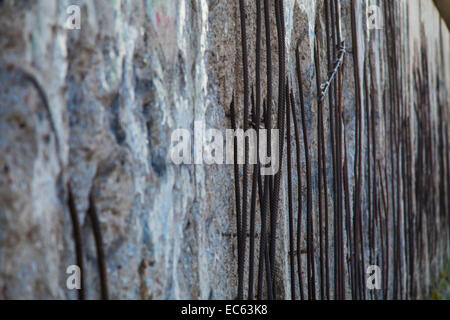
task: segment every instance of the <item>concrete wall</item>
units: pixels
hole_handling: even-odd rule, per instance
[[[102,233],[110,297],[117,299],[212,299],[235,298],[237,291],[237,261],[233,167],[225,165],[175,165],[170,161],[169,148],[173,130],[183,128],[193,132],[194,121],[204,121],[209,128],[230,128],[229,107],[234,91],[237,109],[242,117],[243,91],[239,12],[238,1],[204,0],[185,1],[135,0],[43,0],[23,1],[3,0],[0,7],[0,299],[77,299],[77,293],[66,288],[66,268],[77,262],[68,200],[70,184],[81,228],[86,296],[91,299],[100,298],[100,281],[92,222],[87,215],[90,197],[98,215]],[[401,85],[402,106],[409,111],[412,171],[420,173],[416,161],[423,147],[419,144],[420,110],[429,110],[432,126],[430,137],[433,169],[425,168],[429,184],[417,189],[419,183],[413,175],[409,213],[436,227],[415,236],[425,246],[414,248],[424,254],[414,258],[416,276],[411,280],[406,268],[405,237],[401,238],[401,259],[404,269],[399,277],[404,298],[425,297],[448,254],[448,201],[438,206],[440,190],[449,191],[449,181],[445,179],[449,166],[437,164],[444,151],[439,143],[439,123],[448,124],[450,73],[450,33],[431,0],[400,0],[395,3],[397,80]],[[298,40],[300,45],[313,172],[315,243],[318,247],[317,206],[317,93],[315,88],[314,43],[318,36],[322,64],[322,79],[326,74],[326,45],[323,1],[285,0],[287,77],[296,85],[295,50]],[[390,175],[388,127],[391,111],[389,76],[393,74],[388,62],[386,29],[367,30],[366,25],[367,1],[356,1],[359,64],[374,84],[362,96],[363,103],[373,95],[377,130],[377,160],[384,176],[380,176],[378,186],[403,178]],[[355,114],[355,88],[350,0],[341,0],[342,33],[349,50],[345,58],[344,91],[344,123],[348,156],[350,191],[353,200],[356,119]],[[290,298],[286,178],[288,171],[283,167],[276,261],[278,298]],[[251,86],[255,80],[255,2],[245,0]],[[275,17],[272,9],[273,91],[277,98],[278,56]],[[66,29],[67,9],[72,4],[81,7],[81,30]],[[368,233],[369,205],[365,172],[361,201],[365,240]],[[365,121],[362,128],[363,172],[367,171],[367,140]],[[333,219],[330,213],[330,280],[333,284]],[[367,298],[394,298],[391,267],[387,295],[367,293]],[[400,224],[403,235],[406,209],[406,191],[402,190]],[[392,267],[395,229],[389,229],[390,263]],[[437,236],[436,247],[430,252],[428,242],[432,229]],[[365,265],[380,263],[370,260],[369,243],[365,242]],[[428,190],[433,197],[424,208],[421,193]],[[262,96],[266,96],[266,79],[262,77]],[[397,196],[387,189],[385,196],[392,200]],[[352,298],[348,276],[346,298]],[[333,213],[333,194],[330,190],[329,207]],[[383,9],[385,1],[369,1]],[[380,211],[383,217],[391,217],[389,209]],[[319,264],[319,251],[315,251],[316,268]],[[302,190],[306,200],[306,186],[303,178]],[[408,291],[413,280],[414,292]],[[331,175],[331,159],[327,165]],[[380,253],[377,239],[377,258]]]

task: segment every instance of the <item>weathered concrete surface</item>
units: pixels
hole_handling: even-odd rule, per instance
[[[0,239],[0,298],[75,299],[76,293],[66,289],[66,268],[75,263],[72,229],[67,203],[67,182],[71,185],[82,226],[87,297],[94,299],[99,298],[99,281],[92,226],[86,215],[89,195],[92,189],[102,228],[111,297],[117,299],[215,299],[236,297],[237,273],[233,183],[231,166],[173,165],[168,157],[172,130],[183,128],[193,131],[193,121],[205,121],[208,128],[230,128],[229,105],[234,91],[241,115],[243,94],[238,1],[205,0],[185,1],[146,0],[4,1],[0,5]],[[402,70],[406,100],[412,104],[417,94],[410,74],[420,66],[422,47],[426,52],[431,87],[441,86],[440,95],[432,89],[432,109],[437,111],[439,98],[444,107],[449,107],[450,34],[431,1],[398,1],[397,20],[402,41],[399,47],[406,67]],[[317,163],[317,145],[314,54],[315,29],[324,32],[323,1],[285,0],[288,76],[291,81],[296,81],[294,59],[295,45],[300,42],[313,164]],[[378,114],[382,120],[384,109],[383,92],[389,87],[384,30],[365,31],[366,1],[360,1],[357,7],[361,67],[366,50],[371,51],[370,71],[376,80]],[[345,124],[350,169],[354,164],[355,133],[353,59],[347,54],[345,81]],[[290,297],[288,260],[287,215],[282,213],[279,223],[277,259],[279,298]],[[250,78],[254,79],[255,24],[254,3],[246,0],[250,59]],[[418,296],[425,296],[446,255],[442,247],[441,255],[423,275]],[[74,3],[82,8],[81,30],[66,30],[67,7]],[[351,49],[350,1],[341,1],[343,35]],[[272,11],[272,34],[274,97],[277,96],[278,63],[275,18]],[[21,73],[20,68],[34,75],[48,99],[49,111],[35,86]],[[385,132],[380,119],[377,158],[385,162]],[[286,192],[282,187],[281,212],[286,212]],[[323,62],[326,56],[324,36],[319,35]],[[330,235],[330,252],[334,248]],[[321,74],[326,75],[325,63]]]

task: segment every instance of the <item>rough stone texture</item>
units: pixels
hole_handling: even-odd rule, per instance
[[[111,297],[115,299],[210,299],[235,298],[237,285],[237,258],[235,232],[233,168],[226,165],[175,165],[170,162],[169,150],[173,129],[184,128],[193,132],[194,121],[205,121],[207,128],[230,129],[229,108],[233,91],[241,115],[243,95],[240,31],[238,1],[206,0],[181,1],[149,0],[61,0],[4,1],[0,1],[0,299],[76,299],[76,293],[66,289],[66,268],[75,263],[72,228],[67,201],[67,183],[73,189],[84,241],[86,289],[88,298],[98,299],[100,287],[92,226],[86,215],[92,190],[102,229]],[[412,108],[418,94],[411,75],[424,59],[428,66],[433,116],[438,117],[438,105],[448,108],[450,100],[450,34],[431,1],[400,0],[396,14],[402,42],[398,44],[403,63],[404,98]],[[314,54],[315,29],[319,30],[322,62],[327,60],[324,34],[323,1],[285,0],[287,69],[290,82],[295,83],[295,47],[300,42],[313,165],[314,189],[317,194],[317,145]],[[377,114],[380,118],[377,141],[379,161],[385,162],[385,133],[383,113],[389,106],[382,101],[388,80],[384,30],[366,31],[366,1],[357,1],[360,56],[362,67],[366,51],[370,52],[369,79],[376,79]],[[290,298],[285,178],[287,173],[283,167],[277,259],[279,298]],[[354,164],[355,134],[353,60],[350,53],[346,58],[344,87],[345,127],[350,169]],[[426,296],[445,259],[448,240],[443,238],[440,253],[418,281],[418,297]],[[250,80],[255,78],[255,2],[246,0],[250,62]],[[82,14],[81,30],[66,30],[67,6],[80,5]],[[350,49],[351,45],[350,1],[342,0],[342,33]],[[277,97],[278,62],[275,18],[272,11],[272,33],[274,97]],[[28,78],[32,75],[43,92]],[[45,107],[43,95],[47,97],[49,109]],[[330,253],[334,250],[330,233]],[[327,73],[323,62],[322,78]],[[265,75],[265,58],[261,74]],[[267,86],[263,75],[262,87]]]

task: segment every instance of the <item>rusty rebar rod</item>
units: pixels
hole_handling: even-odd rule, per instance
[[[315,272],[314,249],[314,230],[312,212],[312,201],[313,203],[312,188],[311,166],[308,131],[306,120],[306,114],[303,93],[303,82],[300,59],[299,42],[296,49],[296,69],[299,92],[300,100],[301,117],[302,125],[306,167],[307,193],[307,259],[308,291],[308,300],[315,300]]]
[[[302,242],[302,185],[301,162],[301,153],[300,136],[299,123],[297,122],[297,118],[295,104],[295,100],[293,90],[291,90],[291,96],[290,94],[291,101],[292,117],[294,124],[295,133],[297,168],[297,182],[298,196],[297,208],[298,212],[297,217],[297,272],[299,280],[300,299],[304,301],[303,287],[302,264],[301,244]]]

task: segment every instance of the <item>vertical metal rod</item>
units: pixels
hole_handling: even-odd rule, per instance
[[[337,97],[332,93],[335,93],[335,89],[336,80],[334,80],[334,86],[332,83],[330,87],[329,104],[329,113],[330,133],[333,171],[334,207],[333,205],[334,213],[334,243],[338,244],[337,229],[337,219],[339,207],[338,203],[340,197],[336,194],[341,191],[339,189],[338,191],[336,153],[335,130],[335,122],[333,110],[333,98]],[[326,33],[327,47],[328,70],[331,70],[333,66],[331,47],[331,42],[332,40],[334,45],[334,29],[335,25],[332,21],[330,25],[330,15],[333,18],[332,10],[334,6],[331,2],[331,9],[327,0],[325,2]],[[325,244],[326,286],[326,299],[330,300],[329,266],[329,249],[328,232],[329,234],[328,225],[328,217],[326,217],[325,232]],[[335,259],[335,292],[337,292],[337,273],[338,265],[337,259],[339,255],[337,253],[339,247],[335,245],[335,251],[334,255]],[[330,28],[333,34],[330,37]]]
[[[100,224],[95,205],[94,199],[93,190],[92,190],[89,197],[89,201],[88,216],[90,217],[93,229],[94,236],[96,247],[97,253],[98,267],[100,276],[101,290],[101,300],[108,300],[109,298],[108,280],[106,262],[103,247],[103,239]]]
[[[256,112],[253,113],[254,117],[254,122],[256,127],[257,137],[257,163],[254,167],[254,178],[252,190],[252,197],[251,224],[250,226],[253,231],[251,232],[249,261],[250,265],[249,274],[249,292],[248,290],[249,299],[253,300],[254,274],[254,237],[256,206],[256,192],[258,181],[259,183],[259,189],[261,194],[261,183],[259,156],[259,134],[261,114],[261,43],[262,23],[261,4],[261,0],[256,0],[256,22],[257,26],[256,35],[256,106]],[[263,202],[263,200],[260,195],[260,201]],[[255,204],[252,203],[255,198]]]
[[[238,261],[238,278],[239,276],[239,271],[241,267],[241,260],[238,258],[242,255],[241,250],[242,233],[241,228],[241,207],[240,202],[241,204],[240,197],[240,179],[238,159],[238,140],[236,136],[234,138],[234,169],[235,191],[235,199],[236,219],[237,239]],[[232,129],[235,130],[237,129],[237,117],[235,107],[235,99],[233,93],[232,101],[230,105],[230,112],[232,125]]]
[[[270,213],[271,185],[271,176],[266,176],[264,180],[264,192],[263,205],[261,209],[261,228],[260,251],[259,263],[258,282],[258,299],[262,300],[264,266],[263,259],[265,259],[268,294],[269,299],[272,299],[271,271],[270,260],[266,251],[268,247],[267,242],[267,213]],[[265,114],[266,129],[270,131],[272,128],[272,73],[271,40],[270,15],[270,4],[269,0],[264,0],[264,14],[266,38],[266,62],[267,84],[267,102]],[[267,134],[267,151],[269,158],[272,152],[271,147],[271,135]]]
[[[287,121],[286,125],[287,127],[287,158],[288,172],[287,176],[288,180],[288,195],[289,235],[289,246],[290,250],[289,255],[290,262],[291,292],[291,296],[292,300],[295,300],[295,270],[294,237],[294,229],[293,206],[293,198],[292,175],[292,159],[291,152],[292,154],[291,127],[291,118],[289,94],[289,89],[287,84],[286,89],[286,98],[287,113],[286,111]]]
[[[285,55],[285,38],[284,11],[283,0],[275,0],[275,8],[277,24],[279,59],[279,81],[278,114],[278,124],[280,136],[279,143],[279,171],[275,174],[274,183],[274,188],[271,201],[271,231],[270,254],[270,258],[272,270],[272,275],[273,295],[276,300],[276,276],[275,259],[276,243],[277,221],[279,202],[279,196],[281,184],[283,161],[285,126]]]
[[[291,90],[291,96],[290,94],[291,102],[292,116],[294,124],[295,132],[295,136],[297,159],[297,177],[298,199],[297,210],[298,208],[297,227],[297,270],[299,281],[300,295],[300,299],[304,301],[303,287],[302,264],[302,252],[301,248],[302,232],[302,186],[301,163],[301,153],[300,136],[299,123],[297,122],[297,118],[295,106],[295,100],[293,90]]]
[[[314,250],[314,230],[312,212],[312,203],[313,199],[312,192],[311,163],[310,156],[308,132],[306,121],[306,114],[303,93],[303,83],[301,67],[299,46],[297,46],[296,53],[296,66],[297,78],[299,90],[303,136],[305,153],[306,169],[307,191],[307,264],[308,286],[308,300],[315,300],[315,273]]]
[[[355,113],[356,129],[356,140],[357,146],[355,149],[355,181],[354,204],[355,228],[355,241],[359,248],[356,252],[356,259],[359,263],[357,270],[358,277],[359,299],[365,299],[364,262],[364,244],[362,228],[361,203],[361,187],[362,175],[361,171],[362,139],[361,140],[362,132],[361,103],[360,70],[359,61],[358,38],[356,20],[356,5],[355,0],[352,0],[351,5],[352,31],[352,46],[353,50],[354,72],[355,91],[356,103]]]
[[[245,157],[243,169],[243,187],[242,210],[241,233],[241,245],[240,254],[238,257],[239,262],[238,263],[239,268],[238,273],[238,300],[243,300],[244,282],[245,255],[247,224],[248,188],[248,174],[249,152],[249,141],[247,135],[245,138],[245,144],[244,157]],[[247,132],[249,125],[249,81],[248,58],[247,45],[245,5],[244,0],[239,0],[240,17],[241,31],[242,57],[244,85],[244,131]]]
[[[70,184],[68,184],[68,205],[72,223],[73,232],[73,236],[75,244],[76,263],[80,270],[80,281],[81,287],[78,291],[78,300],[85,300],[85,288],[84,273],[83,250],[83,244],[81,234],[81,229],[76,208],[75,202],[73,196],[72,190]]]

